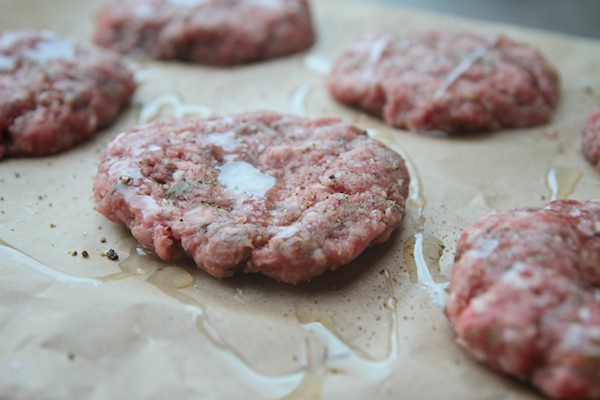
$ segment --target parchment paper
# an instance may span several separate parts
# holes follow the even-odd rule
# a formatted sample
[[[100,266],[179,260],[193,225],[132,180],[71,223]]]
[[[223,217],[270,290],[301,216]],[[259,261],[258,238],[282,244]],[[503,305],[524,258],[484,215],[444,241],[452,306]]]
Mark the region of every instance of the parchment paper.
[[[90,141],[58,155],[36,159],[9,159],[0,163],[0,399],[255,399],[259,398],[334,399],[534,399],[540,396],[528,387],[493,372],[464,355],[456,343],[441,306],[458,236],[467,225],[486,214],[523,206],[540,206],[553,197],[568,196],[582,201],[599,196],[600,174],[581,157],[580,136],[586,115],[600,102],[600,42],[380,5],[336,0],[312,1],[320,41],[310,52],[264,63],[227,69],[135,59],[130,61],[139,79],[138,93],[117,122]],[[251,274],[219,281],[196,269],[189,261],[161,262],[142,250],[127,230],[96,213],[90,192],[101,152],[111,138],[141,120],[188,114],[215,115],[253,109],[270,109],[316,116],[338,116],[359,124],[408,158],[413,176],[408,212],[401,230],[388,242],[368,250],[353,263],[296,287]],[[324,87],[324,72],[346,44],[360,34],[372,30],[402,32],[413,27],[455,26],[478,32],[505,33],[536,45],[562,74],[562,97],[553,122],[546,126],[458,138],[435,138],[388,128],[376,119],[333,102]],[[53,0],[4,0],[0,8],[0,29],[30,28],[51,30],[89,45],[94,15],[103,1]],[[116,262],[100,255],[113,248],[120,258]],[[552,170],[559,176],[553,190],[548,175]]]

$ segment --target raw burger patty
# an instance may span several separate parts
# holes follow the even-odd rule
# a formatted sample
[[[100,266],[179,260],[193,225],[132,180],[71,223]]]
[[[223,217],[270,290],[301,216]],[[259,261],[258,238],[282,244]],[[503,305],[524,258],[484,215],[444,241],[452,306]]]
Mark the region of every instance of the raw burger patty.
[[[9,156],[38,156],[56,153],[90,137],[97,129],[110,123],[135,90],[133,76],[117,55],[102,49],[87,49],[48,32],[17,31],[13,32],[0,32],[0,159]]]
[[[94,188],[99,211],[113,221],[126,223],[135,238],[166,260],[172,257],[179,246],[192,256],[200,268],[217,277],[227,277],[239,272],[259,272],[281,281],[293,283],[303,281],[351,261],[370,245],[386,241],[403,217],[410,178],[402,158],[379,142],[370,138],[358,128],[337,119],[310,119],[268,112],[250,112],[208,120],[192,119],[142,125],[120,135],[108,145],[100,165]]]
[[[157,59],[176,59],[204,64],[225,66],[251,62],[288,55],[308,48],[314,43],[314,34],[307,0],[118,0],[105,7],[99,14],[94,39],[99,45],[125,53],[140,50]]]
[[[329,88],[334,97],[340,101],[374,114],[381,115],[388,125],[418,131],[441,131],[447,133],[460,133],[497,130],[506,127],[525,127],[545,123],[550,119],[558,97],[558,75],[534,48],[503,36],[479,36],[455,30],[419,30],[404,36],[380,35],[368,35],[353,43],[337,60],[329,77]]]
[[[583,152],[587,159],[600,171],[600,107],[592,113],[588,119],[586,127],[584,131],[582,147]]]
[[[581,203],[571,200],[555,201],[540,209],[521,209],[486,217],[467,228],[458,243],[446,312],[458,335],[458,341],[470,354],[494,368],[524,381],[529,381],[548,396],[559,399],[600,399],[600,200]]]

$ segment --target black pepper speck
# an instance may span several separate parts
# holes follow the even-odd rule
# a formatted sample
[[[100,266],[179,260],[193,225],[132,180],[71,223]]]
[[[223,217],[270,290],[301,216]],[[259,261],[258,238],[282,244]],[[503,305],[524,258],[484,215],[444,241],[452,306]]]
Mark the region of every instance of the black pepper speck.
[[[119,259],[118,255],[114,249],[109,249],[105,254],[110,260],[115,261]]]

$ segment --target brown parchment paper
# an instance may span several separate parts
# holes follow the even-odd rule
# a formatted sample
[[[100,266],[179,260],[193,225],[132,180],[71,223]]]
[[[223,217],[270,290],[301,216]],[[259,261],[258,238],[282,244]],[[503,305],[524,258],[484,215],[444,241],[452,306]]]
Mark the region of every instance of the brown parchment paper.
[[[136,96],[117,122],[91,140],[56,156],[33,159],[10,159],[0,162],[0,398],[5,399],[321,399],[534,399],[540,396],[526,386],[495,373],[462,354],[442,311],[444,285],[451,269],[456,241],[463,228],[483,215],[522,206],[539,206],[554,197],[597,198],[600,191],[600,173],[584,160],[579,149],[584,118],[600,100],[600,42],[369,3],[334,0],[312,1],[319,42],[309,53],[228,70],[146,60],[130,60],[140,82]],[[250,274],[219,281],[194,268],[189,261],[160,262],[140,248],[125,229],[97,214],[90,193],[101,153],[109,140],[141,119],[167,118],[186,114],[215,115],[252,109],[270,109],[312,116],[338,116],[359,124],[408,158],[413,176],[409,205],[402,229],[385,244],[370,249],[349,265],[295,287]],[[474,31],[506,33],[537,46],[562,75],[562,97],[553,122],[546,126],[459,138],[435,138],[388,128],[376,119],[333,102],[324,85],[324,73],[337,54],[356,36],[369,30],[401,32],[414,27],[454,26]],[[94,14],[104,1],[54,0],[3,0],[0,6],[0,29],[48,29],[89,45]],[[114,262],[100,254],[113,248],[120,258]],[[558,177],[552,190],[550,171]]]

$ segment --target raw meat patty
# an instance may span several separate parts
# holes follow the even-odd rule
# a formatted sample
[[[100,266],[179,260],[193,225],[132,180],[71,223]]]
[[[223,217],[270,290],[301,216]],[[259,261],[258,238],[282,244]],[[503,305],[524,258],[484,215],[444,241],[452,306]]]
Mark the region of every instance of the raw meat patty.
[[[545,123],[550,119],[558,97],[558,75],[537,51],[529,46],[503,36],[482,37],[455,30],[419,30],[404,36],[380,35],[368,35],[355,42],[338,58],[329,77],[329,88],[334,97],[340,101],[383,117],[387,125],[418,131],[439,131],[447,133],[461,133],[498,130],[505,127],[526,127]]]
[[[0,159],[9,156],[40,156],[59,152],[91,136],[97,129],[110,123],[135,90],[133,76],[117,55],[102,49],[87,49],[49,32],[13,31],[0,33]]]
[[[592,113],[588,119],[586,127],[584,131],[582,147],[583,152],[587,159],[600,171],[600,107]]]
[[[458,341],[476,358],[503,372],[525,381],[529,381],[547,395],[559,399],[600,399],[600,200],[581,203],[571,200],[555,201],[540,209],[521,209],[486,217],[467,228],[458,243],[446,312],[458,335]]]
[[[204,64],[223,66],[246,63],[288,55],[308,48],[314,43],[314,34],[307,0],[118,0],[104,8],[99,14],[94,39],[100,45],[125,53],[140,50],[157,59],[176,59]]]
[[[178,246],[191,255],[200,268],[217,277],[228,277],[239,271],[262,273],[281,281],[293,283],[303,281],[351,261],[369,245],[385,241],[401,222],[410,178],[402,158],[379,142],[370,138],[358,128],[337,119],[309,119],[270,112],[251,112],[207,120],[199,119],[179,120],[138,126],[120,135],[107,146],[93,189],[99,212],[114,221],[126,223],[135,238],[167,261],[173,256]]]

